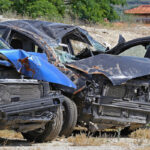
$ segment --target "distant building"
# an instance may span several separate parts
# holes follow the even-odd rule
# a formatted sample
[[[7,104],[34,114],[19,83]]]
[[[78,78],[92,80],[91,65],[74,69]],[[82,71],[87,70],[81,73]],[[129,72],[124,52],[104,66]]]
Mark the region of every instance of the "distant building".
[[[126,14],[132,15],[136,17],[136,20],[137,22],[150,23],[150,5],[142,5],[138,6],[138,7],[126,10],[123,12]]]

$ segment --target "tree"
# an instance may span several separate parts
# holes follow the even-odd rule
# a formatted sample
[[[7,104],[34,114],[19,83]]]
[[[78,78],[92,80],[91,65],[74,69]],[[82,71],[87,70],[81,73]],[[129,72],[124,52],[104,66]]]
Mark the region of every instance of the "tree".
[[[113,7],[113,5],[124,5],[126,4],[126,0],[79,0],[70,0],[71,7],[74,14],[75,15],[77,15],[80,19],[85,20],[87,20],[93,22],[99,22],[103,21],[104,18],[107,18],[109,20],[114,20],[119,18],[119,17]]]
[[[29,3],[26,9],[27,9],[27,13],[30,14],[28,15],[34,18],[40,17],[42,16],[51,17],[49,18],[55,17],[59,15],[59,13],[55,5],[52,4],[54,3],[47,1],[49,0],[38,0],[30,2],[29,1],[30,5]]]
[[[3,12],[10,10],[12,3],[10,0],[0,0],[0,11]]]
[[[3,12],[10,10],[17,12],[17,14],[25,15],[29,15],[33,18],[41,17],[43,16],[50,19],[57,18],[58,18],[62,19],[66,12],[66,6],[67,4],[71,4],[70,5],[67,9],[74,13],[73,14],[74,16],[78,16],[81,20],[85,20],[91,22],[103,22],[104,18],[106,18],[111,21],[112,20],[118,19],[119,17],[113,7],[113,5],[124,5],[126,2],[126,0],[0,0],[0,11]],[[70,15],[72,15],[71,12]]]
[[[24,15],[28,15],[32,17],[32,18],[41,17],[43,16],[48,18],[61,17],[65,14],[65,9],[64,0],[0,0],[0,11],[3,12],[11,10],[15,11],[18,14]]]
[[[18,14],[26,14],[34,18],[38,17],[45,16],[48,18],[58,17],[59,16],[63,16],[65,12],[65,10],[64,1],[62,0],[13,0],[13,6],[12,4],[13,10],[17,11]]]

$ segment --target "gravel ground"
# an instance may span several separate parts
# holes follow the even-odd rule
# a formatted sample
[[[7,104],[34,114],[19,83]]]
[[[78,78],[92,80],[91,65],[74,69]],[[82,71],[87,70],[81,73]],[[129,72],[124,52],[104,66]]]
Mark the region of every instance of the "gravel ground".
[[[52,149],[59,150],[95,150],[149,150],[150,148],[150,141],[148,140],[142,140],[126,138],[120,138],[119,140],[116,138],[111,138],[113,139],[108,138],[107,140],[106,138],[106,143],[100,146],[72,146],[72,144],[67,142],[66,139],[57,141],[54,141],[50,143],[34,144],[29,143],[23,140],[7,140],[6,145],[1,147],[0,146],[0,150],[28,150],[26,149],[33,150],[54,150]]]

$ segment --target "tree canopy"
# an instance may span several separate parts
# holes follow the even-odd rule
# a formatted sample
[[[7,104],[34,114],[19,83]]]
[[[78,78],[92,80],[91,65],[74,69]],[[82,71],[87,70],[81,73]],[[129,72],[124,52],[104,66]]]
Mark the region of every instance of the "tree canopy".
[[[66,0],[18,0],[0,0],[0,10],[1,12],[5,12],[11,10],[17,12],[17,14],[26,15],[27,15],[33,18],[44,16],[51,19],[51,18],[58,17],[63,18],[67,11],[67,14],[72,16],[77,17],[82,20],[92,22],[100,22],[104,20],[104,18],[106,18],[111,21],[112,20],[118,19],[119,17],[115,10],[114,9],[113,5],[124,5],[126,4],[126,0],[67,0],[67,6],[66,4]]]

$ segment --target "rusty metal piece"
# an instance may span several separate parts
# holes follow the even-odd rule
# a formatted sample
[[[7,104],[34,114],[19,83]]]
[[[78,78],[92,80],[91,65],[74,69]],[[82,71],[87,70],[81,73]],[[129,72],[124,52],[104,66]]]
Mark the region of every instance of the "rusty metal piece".
[[[26,71],[31,71],[32,73],[32,78],[33,78],[35,74],[35,70],[31,69],[29,63],[28,57],[27,57],[23,59],[18,59],[18,63],[19,62],[22,64],[22,68],[20,69],[20,73],[23,67],[25,67]]]
[[[75,95],[80,92],[84,89],[85,89],[85,86],[82,87],[74,92],[73,95]]]

